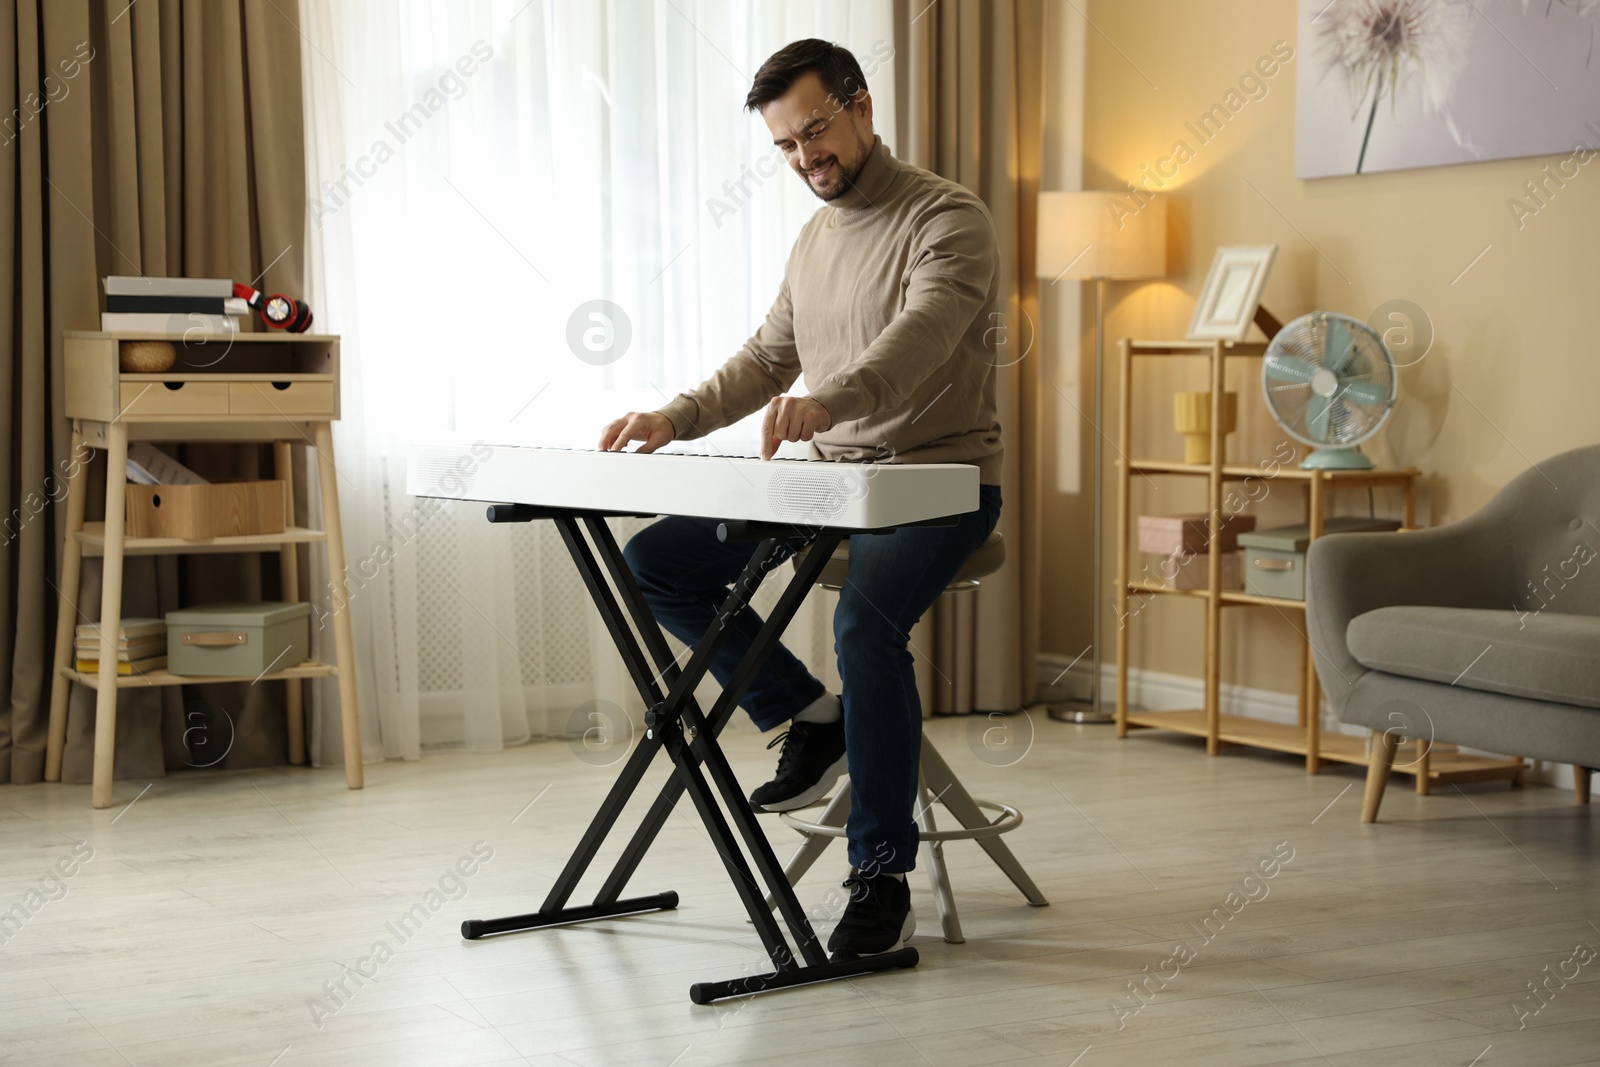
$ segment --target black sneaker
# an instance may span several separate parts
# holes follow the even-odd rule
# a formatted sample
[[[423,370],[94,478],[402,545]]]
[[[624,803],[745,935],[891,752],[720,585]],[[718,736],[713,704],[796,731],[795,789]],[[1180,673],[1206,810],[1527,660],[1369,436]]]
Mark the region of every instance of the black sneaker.
[[[887,874],[868,876],[854,868],[843,884],[850,893],[850,901],[829,939],[828,948],[832,959],[841,960],[888,952],[902,947],[915,930],[915,915],[911,908],[909,887],[903,879]]]
[[[791,722],[788,729],[769,742],[767,749],[783,743],[775,777],[752,792],[749,801],[756,812],[781,812],[806,807],[823,797],[847,768],[844,727],[841,719],[830,723]]]

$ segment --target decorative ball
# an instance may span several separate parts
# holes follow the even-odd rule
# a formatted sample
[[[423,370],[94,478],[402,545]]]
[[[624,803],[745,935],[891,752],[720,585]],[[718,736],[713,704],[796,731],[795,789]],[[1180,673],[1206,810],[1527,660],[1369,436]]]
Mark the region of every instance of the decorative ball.
[[[126,373],[161,373],[170,369],[176,362],[176,352],[174,344],[169,341],[144,340],[122,342],[120,346],[120,369]]]

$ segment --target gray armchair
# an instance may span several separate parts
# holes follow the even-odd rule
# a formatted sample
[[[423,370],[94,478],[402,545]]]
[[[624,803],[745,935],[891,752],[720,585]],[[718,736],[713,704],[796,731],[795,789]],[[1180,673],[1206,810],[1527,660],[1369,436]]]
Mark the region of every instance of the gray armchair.
[[[1307,629],[1321,685],[1341,721],[1371,728],[1375,735],[1361,819],[1374,822],[1401,738],[1414,737],[1575,765],[1577,803],[1588,803],[1590,770],[1600,766],[1600,445],[1559,454],[1513,479],[1482,510],[1455,524],[1415,532],[1330,535],[1311,544],[1307,558]]]

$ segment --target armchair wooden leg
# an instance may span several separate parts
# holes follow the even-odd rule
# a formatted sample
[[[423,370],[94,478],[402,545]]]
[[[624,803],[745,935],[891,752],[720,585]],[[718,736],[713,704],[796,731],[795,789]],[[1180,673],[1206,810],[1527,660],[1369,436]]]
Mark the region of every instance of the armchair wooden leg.
[[[1430,762],[1432,741],[1417,738],[1418,754],[1414,767],[1415,773],[1415,790],[1418,795],[1424,796],[1429,795],[1431,787]]]
[[[1369,765],[1361,816],[1362,823],[1375,822],[1400,741],[1399,735],[1391,732],[1378,733],[1374,731],[1374,745]]]
[[[1575,801],[1577,805],[1587,805],[1590,801],[1591,779],[1592,769],[1579,765],[1574,765],[1575,791]]]

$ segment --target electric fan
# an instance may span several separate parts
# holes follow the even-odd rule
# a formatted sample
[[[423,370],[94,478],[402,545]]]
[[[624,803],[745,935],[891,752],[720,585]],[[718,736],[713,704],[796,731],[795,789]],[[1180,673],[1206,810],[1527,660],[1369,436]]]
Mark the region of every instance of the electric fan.
[[[1393,410],[1398,385],[1393,358],[1378,334],[1365,323],[1346,315],[1318,311],[1291,320],[1270,342],[1263,361],[1262,384],[1269,411],[1285,432],[1314,449],[1299,466],[1304,469],[1352,470],[1369,469],[1374,465],[1357,447],[1379,431]]]

